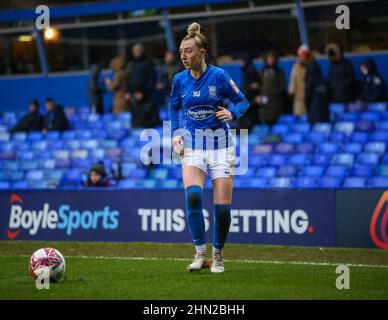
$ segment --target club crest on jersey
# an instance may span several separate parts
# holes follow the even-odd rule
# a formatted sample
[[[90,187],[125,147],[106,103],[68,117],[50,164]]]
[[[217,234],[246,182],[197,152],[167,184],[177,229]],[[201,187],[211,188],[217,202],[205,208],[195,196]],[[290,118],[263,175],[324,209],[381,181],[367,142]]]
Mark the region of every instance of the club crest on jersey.
[[[217,97],[217,87],[215,86],[208,86],[209,92],[209,97],[213,99],[216,99]]]
[[[201,91],[200,93],[200,89],[199,91],[194,91],[193,93],[193,97],[200,97]]]
[[[238,88],[232,79],[230,80],[230,84],[234,90],[237,94],[239,93],[239,89]]]

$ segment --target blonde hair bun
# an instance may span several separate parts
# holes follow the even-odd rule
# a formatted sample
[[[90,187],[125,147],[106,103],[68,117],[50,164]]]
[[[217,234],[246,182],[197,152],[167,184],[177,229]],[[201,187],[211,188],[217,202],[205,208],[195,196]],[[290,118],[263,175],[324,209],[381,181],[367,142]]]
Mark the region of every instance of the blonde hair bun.
[[[200,31],[201,27],[198,23],[194,22],[195,23],[191,23],[188,28],[187,31],[188,36],[193,37],[197,36],[201,34]]]

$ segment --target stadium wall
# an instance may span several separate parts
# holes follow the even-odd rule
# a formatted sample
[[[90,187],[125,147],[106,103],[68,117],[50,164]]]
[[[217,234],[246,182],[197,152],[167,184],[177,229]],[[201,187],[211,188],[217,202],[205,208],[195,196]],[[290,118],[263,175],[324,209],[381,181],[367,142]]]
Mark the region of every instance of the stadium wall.
[[[89,190],[30,190],[0,191],[0,240],[100,241],[136,242],[141,241],[164,242],[191,242],[184,211],[185,207],[183,190],[168,189],[158,190]],[[235,189],[232,213],[232,221],[228,242],[233,243],[333,247],[363,247],[388,249],[387,229],[388,215],[388,192],[381,189],[349,190],[320,189],[310,190],[271,190]],[[213,222],[212,190],[205,190],[204,201],[204,211],[208,241],[211,241]]]
[[[89,72],[73,72],[71,73],[52,73],[46,78],[40,75],[12,76],[6,76],[0,77],[0,82],[1,112],[11,111],[25,113],[28,103],[32,98],[36,98],[42,103],[48,97],[52,97],[61,104],[65,106],[81,107],[88,105],[88,99],[87,84],[89,77]],[[388,52],[375,52],[366,54],[351,54],[347,55],[354,65],[356,76],[360,80],[362,77],[359,68],[360,63],[367,57],[374,58],[378,69],[388,85]],[[239,87],[241,84],[242,78],[240,65],[234,63],[221,65],[231,76]],[[280,66],[285,73],[287,84],[289,80],[291,69],[295,61],[294,58],[280,60]],[[328,75],[328,60],[321,55],[318,59],[325,77]],[[112,94],[106,93],[104,99],[104,103],[107,111],[112,103]],[[261,60],[256,62],[256,66],[259,70],[263,64]],[[106,71],[101,75],[111,77],[110,71]]]

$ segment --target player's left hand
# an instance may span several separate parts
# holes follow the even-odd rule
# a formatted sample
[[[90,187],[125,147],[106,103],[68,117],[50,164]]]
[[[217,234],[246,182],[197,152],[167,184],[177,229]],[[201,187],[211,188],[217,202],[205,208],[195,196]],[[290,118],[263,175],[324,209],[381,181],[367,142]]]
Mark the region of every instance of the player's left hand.
[[[234,118],[233,117],[230,111],[229,112],[226,108],[219,106],[218,107],[219,111],[217,111],[215,115],[218,120],[224,122],[230,121]]]

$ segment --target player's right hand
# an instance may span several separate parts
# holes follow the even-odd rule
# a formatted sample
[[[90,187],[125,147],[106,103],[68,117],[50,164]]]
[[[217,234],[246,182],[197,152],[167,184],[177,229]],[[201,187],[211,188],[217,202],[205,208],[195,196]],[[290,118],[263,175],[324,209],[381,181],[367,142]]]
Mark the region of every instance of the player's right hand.
[[[181,156],[183,152],[183,137],[179,135],[178,135],[173,138],[172,143],[174,152],[175,152]]]

